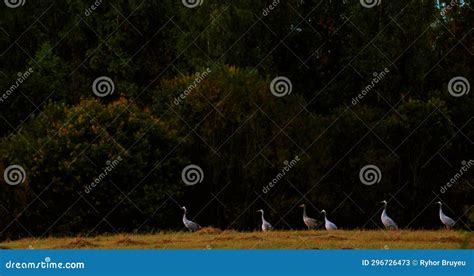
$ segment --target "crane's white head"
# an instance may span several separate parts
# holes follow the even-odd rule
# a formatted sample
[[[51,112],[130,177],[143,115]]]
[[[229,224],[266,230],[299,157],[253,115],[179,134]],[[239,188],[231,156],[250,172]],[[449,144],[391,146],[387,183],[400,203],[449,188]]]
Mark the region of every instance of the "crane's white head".
[[[257,210],[257,212],[259,212],[263,213],[264,211],[261,209]]]
[[[298,206],[304,208],[305,206],[305,204],[300,204],[302,205]]]
[[[326,214],[326,211],[324,209],[320,212]]]
[[[185,206],[183,206],[180,208],[186,212],[187,210]]]
[[[384,204],[387,205],[387,201],[386,200],[384,200],[382,201],[380,202]]]
[[[442,205],[442,203],[443,202],[439,201],[434,204],[437,204]]]

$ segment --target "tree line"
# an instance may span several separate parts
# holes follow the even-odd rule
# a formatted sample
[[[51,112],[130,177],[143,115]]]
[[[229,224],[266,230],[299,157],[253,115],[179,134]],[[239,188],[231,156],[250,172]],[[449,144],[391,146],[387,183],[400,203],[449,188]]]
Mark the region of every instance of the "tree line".
[[[390,200],[389,212],[402,228],[438,228],[437,207],[431,204],[440,199],[447,205],[446,213],[458,220],[459,228],[470,229],[474,221],[472,171],[465,167],[473,157],[474,130],[472,118],[474,103],[471,94],[454,95],[449,82],[458,76],[472,82],[472,11],[468,3],[440,11],[433,1],[393,1],[369,8],[356,1],[229,1],[207,0],[197,7],[189,8],[179,1],[98,1],[87,4],[81,0],[27,2],[21,7],[0,9],[1,112],[0,171],[4,172],[12,165],[22,166],[25,174],[21,185],[10,185],[1,178],[1,238],[131,231],[177,230],[182,228],[180,205],[186,205],[191,216],[202,225],[243,230],[257,230],[259,217],[254,210],[265,209],[277,229],[302,228],[300,204],[305,203],[311,215],[325,208],[341,227],[377,228],[381,199]],[[192,186],[183,184],[182,169],[191,164],[199,165],[203,173],[202,182]],[[380,181],[372,186],[361,183],[359,173],[365,165],[376,165],[381,172]],[[270,87],[273,80],[280,75],[289,81],[286,95],[277,98]],[[94,80],[105,76],[107,83],[93,89]],[[291,163],[291,168],[277,181],[272,181]]]

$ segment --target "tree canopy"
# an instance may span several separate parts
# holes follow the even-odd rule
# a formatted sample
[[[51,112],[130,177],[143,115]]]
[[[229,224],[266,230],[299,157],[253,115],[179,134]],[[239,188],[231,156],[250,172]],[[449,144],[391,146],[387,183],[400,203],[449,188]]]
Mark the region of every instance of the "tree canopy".
[[[309,213],[327,209],[342,228],[356,227],[377,228],[381,200],[388,199],[391,214],[402,228],[439,228],[434,201],[442,200],[451,216],[456,218],[460,228],[470,229],[474,223],[473,196],[473,169],[469,170],[474,151],[474,99],[469,91],[472,80],[472,7],[466,0],[443,9],[434,1],[381,1],[379,5],[368,7],[361,1],[272,0],[260,1],[203,0],[197,7],[189,7],[185,1],[99,1],[88,3],[76,0],[60,1],[28,1],[16,9],[2,6],[0,10],[0,94],[0,170],[5,171],[13,164],[25,169],[25,181],[19,185],[10,185],[1,179],[0,237],[36,236],[84,233],[181,229],[179,205],[185,205],[201,225],[247,230],[258,229],[256,209],[266,209],[276,228],[304,228],[298,204],[307,203]],[[182,182],[182,170],[191,163],[203,169],[202,182],[191,186]],[[368,186],[360,182],[360,170],[369,164],[381,170],[380,182]],[[458,87],[450,86],[454,80],[463,80],[464,94],[456,94]],[[273,87],[271,81],[283,76],[283,87]],[[94,88],[94,83],[107,77],[108,85]],[[287,89],[284,95],[275,95],[278,89]]]

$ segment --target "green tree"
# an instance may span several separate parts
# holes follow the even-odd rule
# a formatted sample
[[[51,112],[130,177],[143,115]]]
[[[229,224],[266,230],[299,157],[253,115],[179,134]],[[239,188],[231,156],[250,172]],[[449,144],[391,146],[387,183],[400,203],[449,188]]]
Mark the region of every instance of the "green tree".
[[[177,212],[159,210],[159,206],[167,202],[169,196],[178,196],[182,186],[180,175],[184,159],[177,148],[179,143],[175,132],[167,128],[161,120],[142,110],[124,99],[106,105],[94,100],[85,100],[72,107],[68,107],[63,104],[50,103],[43,113],[30,122],[17,134],[10,137],[1,143],[2,163],[6,166],[13,164],[21,165],[27,173],[27,182],[21,185],[10,187],[2,182],[3,190],[16,195],[16,203],[9,206],[24,210],[18,213],[11,212],[25,228],[36,235],[59,233],[93,231],[95,226],[97,231],[129,231],[140,228],[144,230],[150,227],[164,227],[164,221],[174,221],[169,218]],[[178,223],[167,223],[167,228]],[[7,224],[9,220],[4,220],[3,224]],[[10,198],[3,198],[8,202]]]

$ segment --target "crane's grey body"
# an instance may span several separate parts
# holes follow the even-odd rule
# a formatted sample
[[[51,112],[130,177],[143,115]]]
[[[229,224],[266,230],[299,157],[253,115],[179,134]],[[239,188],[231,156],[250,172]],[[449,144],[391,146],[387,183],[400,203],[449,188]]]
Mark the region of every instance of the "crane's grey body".
[[[386,202],[385,200],[381,202],[384,204],[384,208],[382,214],[381,213],[381,218],[382,222],[385,227],[385,228],[389,229],[398,230],[398,226],[397,225],[387,214],[386,210],[387,204],[387,200]]]
[[[322,210],[321,213],[324,213],[325,225],[326,230],[330,231],[333,230],[337,230],[337,226],[332,222],[327,219],[326,212],[325,210]]]
[[[440,201],[435,204],[439,204],[439,217],[442,223],[444,224],[447,229],[450,229],[455,225],[455,221],[449,217],[444,214],[442,210],[442,203]]]
[[[309,229],[315,229],[317,227],[318,223],[319,222],[315,219],[309,217],[306,212],[306,208],[305,204],[303,204],[299,206],[303,208],[303,220],[305,224],[308,228]]]
[[[184,210],[183,219],[183,223],[187,229],[191,231],[192,232],[196,231],[202,228],[201,227],[199,224],[198,224],[188,219],[187,219],[186,215],[187,211],[186,207],[183,206],[182,209]]]
[[[256,212],[261,212],[262,225],[261,226],[262,231],[266,232],[267,231],[271,231],[273,229],[271,224],[267,221],[264,218],[264,211],[261,209]]]

